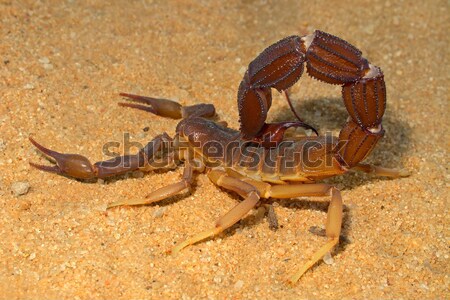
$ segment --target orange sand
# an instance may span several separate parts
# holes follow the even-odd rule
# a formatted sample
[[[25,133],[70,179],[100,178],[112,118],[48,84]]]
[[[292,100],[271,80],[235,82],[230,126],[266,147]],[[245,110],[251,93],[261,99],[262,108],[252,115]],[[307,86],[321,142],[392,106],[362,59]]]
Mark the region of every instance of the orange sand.
[[[449,297],[448,139],[449,125],[449,6],[447,1],[222,1],[146,1],[67,1],[62,2],[4,1],[0,2],[0,135],[0,299],[143,299],[302,299],[307,298],[348,299],[433,299]],[[334,253],[332,266],[321,262],[305,275],[294,288],[286,286],[283,282],[323,244],[324,238],[308,232],[312,226],[323,226],[327,197],[274,202],[281,228],[275,232],[270,230],[266,219],[255,212],[223,235],[186,249],[174,257],[165,254],[174,244],[212,225],[216,219],[236,203],[237,197],[212,185],[205,175],[199,175],[192,195],[178,196],[152,206],[114,209],[104,213],[107,203],[130,197],[143,197],[152,190],[179,179],[180,170],[164,173],[150,173],[141,178],[118,178],[100,183],[85,183],[32,169],[27,162],[46,163],[27,140],[29,134],[46,146],[60,151],[81,153],[95,161],[103,159],[101,146],[110,141],[121,141],[124,133],[129,132],[132,140],[143,144],[162,131],[173,134],[176,122],[138,111],[118,107],[119,91],[177,99],[182,105],[203,102],[214,103],[220,116],[232,127],[238,127],[236,104],[237,87],[249,62],[267,46],[287,35],[311,33],[316,28],[344,38],[362,50],[366,58],[383,69],[388,92],[388,107],[383,124],[387,133],[367,161],[383,166],[409,169],[413,175],[408,178],[391,180],[358,173],[346,175],[329,181],[341,189],[345,204],[344,241]],[[347,117],[338,87],[322,84],[305,76],[292,90],[295,106],[303,117],[324,132],[329,129],[337,133]],[[282,96],[276,96],[270,112],[270,120],[284,120],[293,118]],[[28,181],[31,189],[23,196],[14,196],[10,187],[17,181]]]

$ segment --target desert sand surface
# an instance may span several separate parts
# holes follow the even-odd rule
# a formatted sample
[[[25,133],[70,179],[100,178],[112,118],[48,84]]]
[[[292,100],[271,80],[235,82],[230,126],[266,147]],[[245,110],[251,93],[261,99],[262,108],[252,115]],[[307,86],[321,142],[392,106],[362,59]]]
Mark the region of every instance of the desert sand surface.
[[[396,299],[449,299],[448,151],[449,147],[449,5],[447,1],[120,1],[0,1],[0,8],[0,295],[1,299]],[[389,103],[382,123],[387,133],[365,162],[411,171],[409,178],[391,179],[353,172],[326,181],[341,189],[345,205],[341,243],[332,253],[332,261],[317,263],[293,288],[284,283],[324,243],[325,238],[311,232],[323,227],[329,197],[302,197],[292,200],[272,199],[281,228],[272,232],[261,210],[252,211],[246,218],[219,236],[185,249],[174,257],[165,252],[174,245],[210,226],[241,199],[236,195],[214,186],[205,174],[198,174],[191,194],[182,194],[153,205],[106,210],[107,203],[130,198],[142,198],[155,189],[180,179],[182,168],[167,172],[134,173],[88,183],[33,169],[28,162],[51,165],[28,141],[29,136],[55,151],[84,154],[93,162],[109,158],[102,149],[108,142],[122,142],[127,135],[132,143],[146,144],[154,135],[165,132],[173,136],[177,122],[144,112],[118,106],[123,92],[175,99],[182,104],[213,103],[220,118],[238,129],[237,88],[249,63],[266,47],[286,36],[311,34],[316,28],[343,38],[359,48],[370,62],[383,68]],[[303,118],[323,132],[338,134],[348,115],[341,99],[341,89],[312,79],[305,74],[291,90],[294,106]],[[285,121],[293,118],[284,97],[274,92],[273,105],[269,113],[269,121]]]

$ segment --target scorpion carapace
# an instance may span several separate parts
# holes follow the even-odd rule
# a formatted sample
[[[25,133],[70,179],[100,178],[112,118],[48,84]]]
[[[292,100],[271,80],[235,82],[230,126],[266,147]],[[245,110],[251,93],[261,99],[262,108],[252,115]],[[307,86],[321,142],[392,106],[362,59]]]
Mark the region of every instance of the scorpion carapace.
[[[384,133],[381,122],[386,106],[386,92],[384,78],[380,68],[370,64],[361,54],[360,50],[342,39],[324,32],[317,30],[313,34],[304,36],[289,36],[275,43],[267,48],[251,62],[239,87],[238,98],[238,104],[240,128],[244,139],[261,141],[263,145],[267,145],[269,140],[273,143],[280,142],[284,136],[277,129],[282,126],[289,129],[290,125],[280,123],[269,126],[265,122],[272,101],[271,88],[275,88],[279,91],[285,91],[297,82],[302,75],[305,61],[308,74],[314,78],[327,83],[342,85],[342,93],[345,105],[351,117],[340,134],[340,140],[349,142],[339,150],[339,158],[341,163],[350,167],[354,166],[367,156]]]
[[[46,148],[30,137],[30,141],[43,153],[55,161],[53,167],[29,163],[38,169],[80,179],[104,178],[139,169],[146,170],[174,168],[184,163],[182,178],[177,182],[155,190],[142,199],[125,199],[109,204],[108,208],[126,205],[143,205],[156,202],[190,189],[194,179],[193,172],[205,172],[213,183],[225,189],[235,192],[245,199],[216,221],[215,225],[178,244],[171,252],[176,253],[188,246],[220,233],[238,222],[252,209],[261,204],[263,198],[292,198],[310,196],[329,196],[330,200],[325,227],[328,240],[288,281],[295,282],[338,243],[341,229],[343,204],[339,190],[328,184],[315,182],[320,179],[344,173],[351,169],[384,176],[395,177],[408,176],[407,172],[359,163],[370,151],[383,132],[380,121],[384,111],[384,85],[380,69],[368,65],[353,48],[337,39],[335,44],[329,41],[329,36],[317,31],[314,36],[304,38],[306,44],[305,49],[316,47],[330,49],[359,63],[357,67],[346,66],[348,59],[343,59],[342,65],[323,63],[328,56],[321,54],[316,58],[319,49],[305,54],[315,58],[308,60],[310,73],[319,78],[344,83],[344,98],[351,117],[337,139],[327,136],[314,136],[293,140],[279,140],[274,147],[268,148],[242,137],[248,136],[247,122],[255,121],[242,116],[243,111],[240,106],[242,132],[227,127],[221,122],[214,122],[215,110],[212,104],[201,104],[190,106],[182,106],[174,101],[127,94],[120,94],[131,101],[119,105],[140,109],[165,117],[182,119],[177,126],[175,136],[171,137],[165,133],[158,135],[135,154],[128,154],[92,164],[87,158],[78,154],[64,154]],[[282,46],[288,44],[301,49],[300,38],[290,37],[260,56],[273,61],[280,59],[293,67],[282,76],[277,74],[283,70],[273,64],[252,63],[247,76],[258,79],[259,89],[245,88],[246,93],[254,96],[243,99],[245,109],[251,108],[261,118],[263,126],[270,103],[270,85],[281,90],[288,87],[300,76],[302,66],[297,54],[305,52],[294,51],[296,55],[284,53],[293,47]],[[272,132],[293,126],[302,126],[301,122],[287,122],[283,125],[268,127]],[[361,78],[354,80],[356,69],[360,69]],[[316,38],[327,37],[326,43]],[[254,103],[262,105],[255,110]]]

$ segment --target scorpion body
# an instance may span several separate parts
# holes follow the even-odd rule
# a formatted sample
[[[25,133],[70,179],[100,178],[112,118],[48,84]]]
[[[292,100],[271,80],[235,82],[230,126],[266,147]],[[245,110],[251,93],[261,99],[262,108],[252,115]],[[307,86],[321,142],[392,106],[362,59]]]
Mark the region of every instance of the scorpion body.
[[[251,142],[241,139],[239,131],[223,127],[216,123],[199,117],[181,121],[177,129],[179,138],[191,148],[209,166],[220,166],[224,168],[229,168],[242,175],[260,181],[278,184],[286,184],[290,182],[311,182],[328,177],[347,172],[335,158],[337,145],[333,138],[321,137],[310,137],[293,141],[284,141],[275,147],[267,148],[258,146]]]
[[[245,199],[218,220],[214,226],[177,245],[171,252],[176,253],[188,246],[220,233],[239,221],[265,198],[293,198],[303,196],[331,196],[325,228],[328,240],[288,281],[295,282],[338,243],[341,229],[343,205],[339,190],[328,184],[315,182],[321,179],[345,173],[351,170],[359,170],[384,176],[395,177],[408,176],[406,171],[383,168],[360,163],[371,151],[384,133],[381,123],[386,104],[386,94],[383,74],[379,68],[369,64],[358,49],[341,39],[320,31],[315,31],[312,35],[287,37],[264,50],[250,65],[239,88],[238,103],[240,130],[234,130],[214,121],[215,109],[211,104],[183,106],[173,101],[127,94],[120,94],[133,102],[120,103],[120,105],[144,110],[158,115],[182,120],[178,123],[175,136],[170,138],[166,133],[157,136],[136,154],[128,154],[92,164],[87,158],[78,154],[64,154],[46,148],[30,137],[30,141],[42,152],[57,162],[53,167],[29,163],[38,169],[81,179],[103,178],[125,173],[136,169],[149,170],[160,168],[174,168],[184,162],[183,177],[177,182],[153,191],[145,199],[127,199],[109,204],[109,208],[125,205],[142,205],[159,201],[191,188],[194,172],[206,172],[211,181],[222,188],[236,192]],[[271,105],[271,88],[283,91],[292,86],[301,76],[305,61],[309,75],[327,83],[342,85],[344,101],[350,116],[338,137],[324,136],[314,136],[293,140],[284,139],[284,131],[291,127],[313,128],[298,118],[298,122],[284,122],[276,124],[266,124],[267,113]]]

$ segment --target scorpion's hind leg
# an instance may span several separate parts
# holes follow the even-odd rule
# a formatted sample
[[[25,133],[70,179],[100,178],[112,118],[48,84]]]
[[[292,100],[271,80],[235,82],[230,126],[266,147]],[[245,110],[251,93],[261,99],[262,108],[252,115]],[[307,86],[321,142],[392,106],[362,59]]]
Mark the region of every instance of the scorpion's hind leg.
[[[220,186],[236,192],[245,199],[238,204],[216,222],[215,227],[206,230],[179,244],[172,249],[172,253],[176,253],[188,246],[196,243],[210,237],[217,235],[238,222],[240,220],[253,208],[259,203],[260,199],[258,190],[255,186],[228,175],[223,171],[212,170],[208,175],[211,181]]]
[[[381,167],[369,164],[364,164],[360,163],[351,169],[353,170],[357,170],[362,171],[366,173],[373,174],[378,176],[382,176],[394,178],[406,177],[410,176],[410,172],[404,169],[396,169]]]
[[[295,274],[288,278],[288,282],[291,284],[295,284],[301,277],[301,276],[313,266],[329,252],[339,243],[339,238],[342,224],[343,204],[340,191],[332,186],[331,191],[331,200],[329,205],[328,210],[325,228],[326,228],[326,235],[329,239],[327,243],[314,253],[310,260],[305,263]]]
[[[303,265],[297,272],[288,279],[289,284],[295,284],[301,277],[308,270],[329,252],[338,244],[342,224],[343,204],[340,192],[339,190],[326,184],[292,184],[290,185],[278,185],[272,186],[268,192],[264,196],[265,198],[269,197],[278,198],[290,198],[302,196],[324,196],[331,192],[331,200],[328,209],[326,224],[326,235],[329,239],[327,243],[314,253],[310,260]]]
[[[79,179],[83,179],[104,178],[125,173],[131,171],[146,167],[150,159],[152,159],[155,153],[161,150],[165,141],[171,141],[170,137],[166,134],[162,134],[157,136],[151,141],[135,155],[126,155],[113,158],[109,160],[97,162],[93,164],[84,156],[77,154],[66,154],[57,152],[47,148],[36,142],[33,138],[29,137],[30,142],[40,151],[56,163],[52,166],[48,166],[37,164],[30,162],[30,165],[40,170],[59,174]]]
[[[120,102],[119,104],[120,106],[133,108],[145,111],[161,116],[176,119],[186,118],[190,116],[206,117],[207,118],[213,117],[215,114],[215,107],[211,104],[200,104],[189,106],[183,106],[177,102],[172,100],[166,99],[149,97],[125,93],[120,93],[120,96],[126,97],[128,101],[134,102],[135,103]]]

